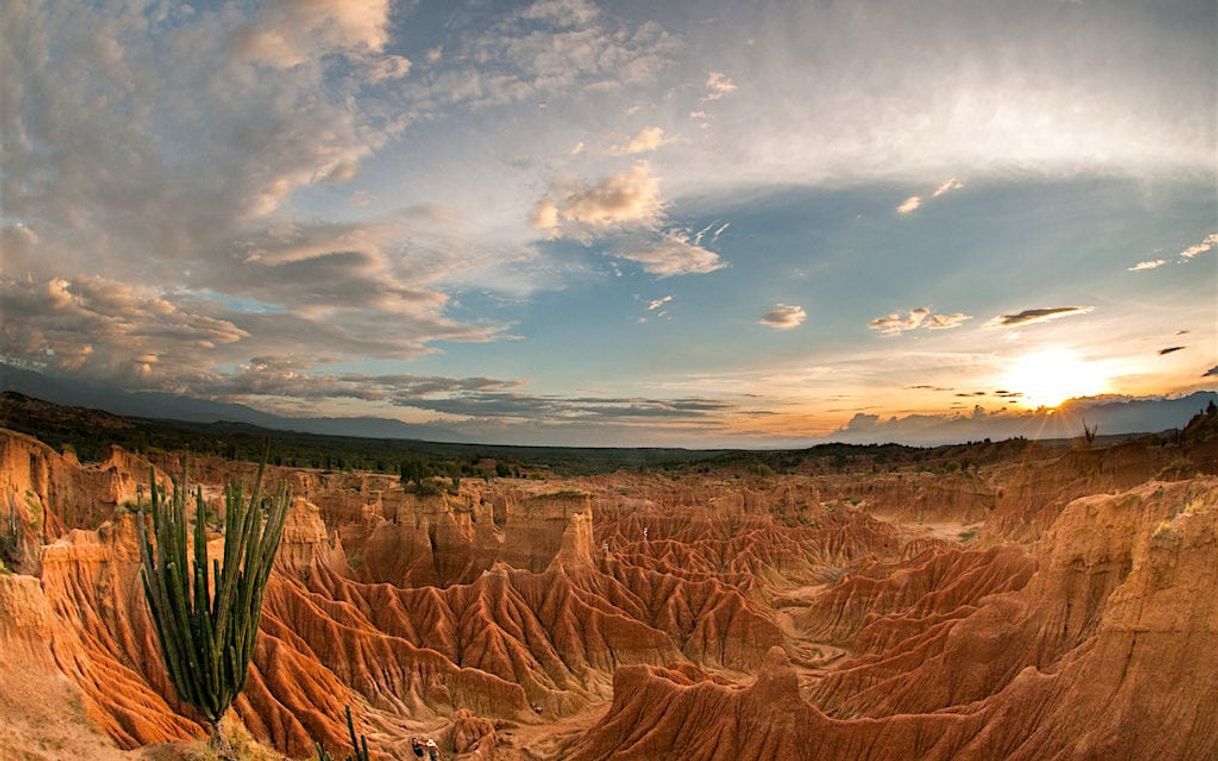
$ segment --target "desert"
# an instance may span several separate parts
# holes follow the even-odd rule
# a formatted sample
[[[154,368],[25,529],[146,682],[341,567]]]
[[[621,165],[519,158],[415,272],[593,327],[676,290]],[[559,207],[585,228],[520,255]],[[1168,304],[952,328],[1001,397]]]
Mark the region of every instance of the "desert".
[[[270,466],[269,479],[288,483],[293,497],[267,588],[247,685],[224,720],[264,758],[311,758],[314,745],[345,748],[344,707],[349,705],[377,759],[406,758],[411,736],[433,737],[447,759],[872,759],[1213,758],[1218,749],[1218,681],[1213,667],[1218,627],[1218,416],[1212,406],[1174,436],[1133,437],[1115,444],[976,443],[966,448],[969,469],[947,468],[916,449],[881,467],[863,446],[838,472],[824,473],[814,450],[782,474],[755,460],[648,472],[636,469],[586,476],[464,478],[455,490],[420,493],[397,476]],[[0,735],[6,759],[203,758],[203,728],[168,680],[139,580],[138,503],[146,480],[166,481],[181,471],[182,453],[135,454],[112,446],[100,461],[84,463],[25,434],[5,429],[0,437],[7,570],[0,578],[4,672]],[[192,468],[206,502],[216,506],[224,480],[251,480],[257,464],[196,454]]]

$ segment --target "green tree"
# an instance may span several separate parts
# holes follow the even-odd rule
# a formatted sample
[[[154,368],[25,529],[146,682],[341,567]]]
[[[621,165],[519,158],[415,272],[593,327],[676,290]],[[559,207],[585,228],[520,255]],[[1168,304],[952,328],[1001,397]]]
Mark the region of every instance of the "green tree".
[[[150,494],[151,537],[146,515],[139,522],[143,584],[166,669],[178,697],[203,716],[214,751],[222,758],[233,758],[233,751],[220,726],[221,719],[246,683],[249,662],[260,620],[263,594],[281,538],[290,498],[286,484],[281,484],[274,496],[264,496],[260,488],[266,463],[265,456],[248,500],[240,483],[229,483],[224,490],[226,506],[223,557],[208,564],[205,507],[201,489],[196,489],[193,547],[189,547],[186,516],[189,487],[188,465],[184,465],[181,483],[175,480],[168,500],[152,474]]]

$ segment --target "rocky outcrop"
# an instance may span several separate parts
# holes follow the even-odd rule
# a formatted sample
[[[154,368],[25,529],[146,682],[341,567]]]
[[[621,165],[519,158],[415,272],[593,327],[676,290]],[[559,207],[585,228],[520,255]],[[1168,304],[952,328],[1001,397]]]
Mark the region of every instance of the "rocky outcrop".
[[[377,754],[402,756],[413,733],[435,737],[449,753],[470,759],[867,759],[1212,758],[1218,755],[1218,636],[1218,479],[1203,477],[1209,430],[1198,427],[1182,442],[1064,450],[1016,449],[1013,458],[948,474],[876,473],[748,476],[714,471],[680,477],[626,473],[558,481],[472,481],[455,494],[416,495],[383,475],[270,468],[270,478],[289,480],[295,495],[269,586],[248,682],[231,715],[256,737],[297,758],[309,754],[316,739],[336,749],[345,744],[344,706],[349,704]],[[24,436],[0,432],[0,517],[22,525],[20,569],[37,575],[0,575],[0,646],[47,679],[55,675],[110,744],[125,748],[198,737],[202,730],[167,682],[140,587],[136,516],[127,508],[152,468],[160,482],[181,467],[175,456],[144,459],[115,450],[100,464],[81,464]],[[202,457],[191,465],[211,509],[221,512],[220,487],[227,478],[253,478],[254,465]],[[958,539],[965,524],[977,528],[976,540]],[[523,746],[552,727],[554,739]],[[223,539],[214,534],[208,552],[219,553]]]
[[[794,759],[934,759],[1151,758],[1209,759],[1218,754],[1218,683],[1212,663],[1218,640],[1218,605],[1210,591],[1218,575],[1218,480],[1170,484],[1150,483],[1120,495],[1087,497],[1070,503],[1037,548],[1037,571],[1021,589],[985,596],[965,615],[933,622],[903,642],[883,646],[880,657],[847,662],[831,675],[837,685],[823,691],[873,718],[834,722],[800,695],[797,673],[776,649],[752,687],[726,686],[700,673],[639,667],[618,670],[613,703],[602,721],[568,748],[571,758]],[[843,596],[832,590],[826,596],[834,607]],[[846,678],[850,671],[870,672],[863,677]]]

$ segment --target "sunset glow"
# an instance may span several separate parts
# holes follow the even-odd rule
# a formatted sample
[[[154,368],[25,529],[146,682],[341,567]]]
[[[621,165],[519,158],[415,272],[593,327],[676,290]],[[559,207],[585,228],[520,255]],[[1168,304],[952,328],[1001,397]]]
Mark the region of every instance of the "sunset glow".
[[[1005,387],[1021,395],[1022,402],[1029,407],[1055,407],[1068,399],[1101,394],[1110,391],[1107,374],[1100,363],[1085,360],[1075,352],[1068,349],[1053,347],[1040,350],[1023,356],[1014,361],[1009,372],[1002,382]]]

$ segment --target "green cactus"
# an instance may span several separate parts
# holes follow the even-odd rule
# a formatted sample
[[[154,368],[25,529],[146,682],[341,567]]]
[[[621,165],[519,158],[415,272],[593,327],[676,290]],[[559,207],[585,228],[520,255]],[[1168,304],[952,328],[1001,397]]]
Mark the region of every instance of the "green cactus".
[[[193,533],[193,564],[189,560],[186,513],[189,471],[185,463],[181,484],[175,478],[169,499],[151,475],[150,510],[142,510],[139,521],[143,585],[168,674],[179,699],[195,708],[206,720],[213,748],[221,757],[230,758],[233,752],[220,727],[220,720],[246,684],[249,663],[260,620],[263,594],[283,532],[290,496],[285,483],[270,497],[261,494],[265,458],[248,500],[240,483],[229,483],[225,489],[226,506],[223,559],[208,564],[206,514],[201,488],[195,491],[196,506]],[[151,516],[153,537],[149,537],[147,513]]]
[[[357,737],[349,704],[345,709],[345,713],[353,754],[346,756],[345,761],[370,761],[370,757],[366,738],[363,734]],[[317,761],[335,761],[334,757],[327,752],[321,743],[316,742]]]

